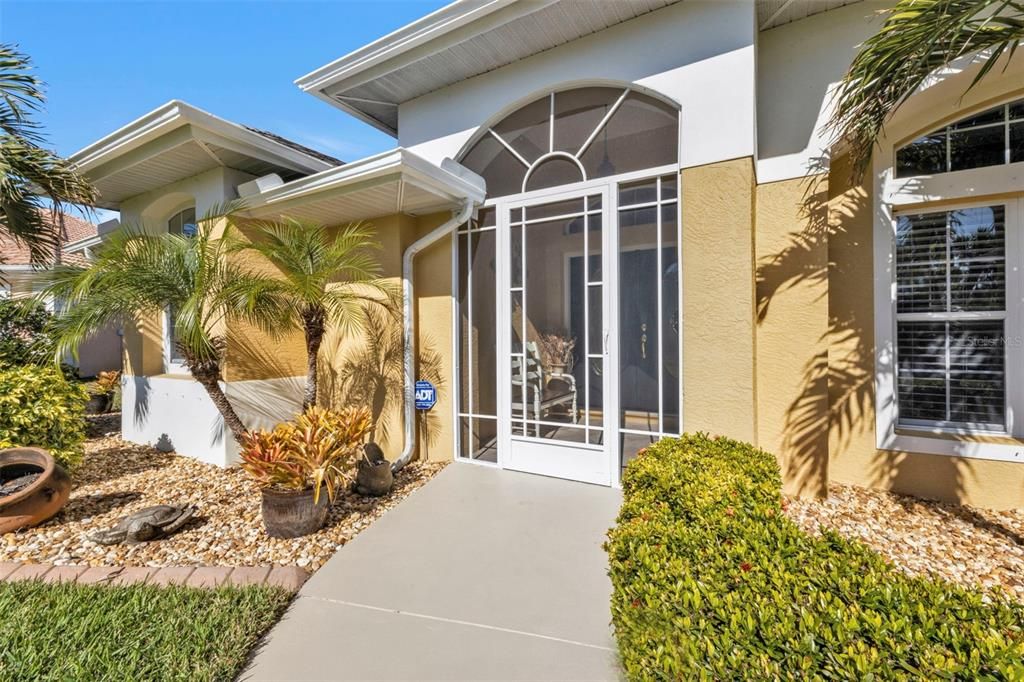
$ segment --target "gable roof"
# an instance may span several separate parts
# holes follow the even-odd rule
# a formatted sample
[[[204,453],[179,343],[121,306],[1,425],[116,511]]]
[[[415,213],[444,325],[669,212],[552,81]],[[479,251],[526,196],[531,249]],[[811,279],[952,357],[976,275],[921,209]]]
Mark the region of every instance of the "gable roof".
[[[684,0],[639,0],[598,2],[584,0],[458,0],[434,12],[295,80],[300,88],[391,135],[397,136],[399,105],[414,98],[473,77]],[[762,30],[862,0],[757,0],[757,22]]]
[[[68,250],[68,246],[80,241],[98,236],[98,228],[96,224],[64,213],[63,218],[63,229],[61,234],[62,252],[62,260],[69,263],[82,261],[83,257],[77,250]],[[7,266],[27,266],[31,264],[29,249],[22,243],[16,241],[5,233],[0,233],[0,270]],[[44,211],[46,224],[53,226],[53,214],[49,211]]]
[[[69,159],[96,187],[100,195],[97,205],[104,208],[117,209],[121,201],[190,176],[218,167],[232,168],[257,177],[275,172],[287,181],[306,176],[341,165],[341,161],[270,132],[241,125],[216,116],[180,100],[172,100],[73,154]]]

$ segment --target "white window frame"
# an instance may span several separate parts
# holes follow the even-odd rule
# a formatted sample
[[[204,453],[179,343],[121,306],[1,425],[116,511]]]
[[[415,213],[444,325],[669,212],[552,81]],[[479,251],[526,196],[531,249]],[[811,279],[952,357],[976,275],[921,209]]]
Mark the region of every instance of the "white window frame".
[[[1024,200],[1021,196],[983,198],[952,202],[932,201],[917,204],[912,193],[903,193],[888,183],[892,170],[891,166],[877,185],[874,251],[875,285],[875,363],[876,437],[878,449],[1007,461],[1024,461],[1024,317],[1021,310],[1024,294]],[[1006,296],[1005,337],[1006,429],[1000,430],[951,425],[900,425],[898,421],[896,350],[896,328],[897,324],[895,255],[897,222],[900,215],[936,212],[945,212],[974,207],[997,205],[1005,206],[1005,262]],[[991,167],[957,172],[966,175],[975,175],[974,181],[990,176]],[[965,189],[960,196],[982,193]],[[899,183],[905,183],[909,178],[900,178]],[[997,167],[1006,173],[1006,166]],[[975,191],[979,185],[971,183]]]
[[[169,308],[165,308],[162,314],[162,337],[163,357],[164,373],[169,374],[189,374],[189,371],[185,363],[184,359],[173,358],[171,352],[173,340],[172,337],[172,322]]]
[[[172,352],[173,341],[172,334],[173,327],[169,306],[162,312],[162,349],[164,374],[191,374],[183,358],[174,358]],[[197,210],[194,203],[190,203],[180,207],[169,214],[164,221],[164,228],[169,231],[169,222],[188,209]]]

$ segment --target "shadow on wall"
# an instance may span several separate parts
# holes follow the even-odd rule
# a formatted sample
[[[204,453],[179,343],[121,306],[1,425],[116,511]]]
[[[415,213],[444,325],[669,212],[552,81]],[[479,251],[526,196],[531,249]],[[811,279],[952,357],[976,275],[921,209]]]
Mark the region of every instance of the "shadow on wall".
[[[404,344],[401,319],[375,307],[364,309],[367,320],[366,330],[359,341],[340,335],[332,340],[332,347],[325,349],[328,356],[337,360],[321,363],[320,401],[330,408],[337,408],[352,405],[363,405],[370,408],[373,422],[369,436],[371,441],[399,446],[402,442],[404,379]],[[430,339],[418,344],[417,378],[429,381],[437,388],[439,400],[444,393],[446,383],[441,356]],[[429,447],[436,442],[443,427],[440,415],[433,411],[417,412],[417,429],[420,442]]]
[[[229,400],[247,427],[254,429],[270,429],[282,422],[296,417],[301,410],[305,385],[305,376],[294,376],[295,370],[281,362],[280,344],[291,342],[286,336],[268,338],[262,333],[244,334],[236,331],[230,335],[229,346],[230,350],[226,365],[232,380],[227,386]]]
[[[757,314],[759,324],[770,315],[774,297],[801,284],[816,286],[828,299],[828,323],[815,354],[805,363],[799,394],[787,407],[782,463],[784,478],[793,484],[790,493],[826,495],[830,458],[864,456],[864,468],[857,483],[920,496],[962,502],[972,462],[956,457],[915,455],[877,450],[875,443],[873,253],[873,216],[870,198],[862,185],[851,186],[848,158],[835,158],[830,172],[819,161],[815,170],[818,174],[807,179],[800,212],[802,230],[789,235],[787,247],[757,264]],[[827,259],[814,258],[827,252]]]

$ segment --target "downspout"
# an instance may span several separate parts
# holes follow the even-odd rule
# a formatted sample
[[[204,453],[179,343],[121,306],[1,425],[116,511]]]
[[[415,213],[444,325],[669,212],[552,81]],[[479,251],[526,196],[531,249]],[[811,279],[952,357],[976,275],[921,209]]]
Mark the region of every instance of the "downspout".
[[[405,250],[403,258],[403,327],[404,351],[404,449],[392,465],[392,471],[397,473],[411,460],[416,444],[415,421],[415,359],[416,355],[413,268],[413,261],[417,254],[449,234],[469,219],[474,207],[474,200],[467,198],[459,209],[453,211],[450,219],[412,244]]]

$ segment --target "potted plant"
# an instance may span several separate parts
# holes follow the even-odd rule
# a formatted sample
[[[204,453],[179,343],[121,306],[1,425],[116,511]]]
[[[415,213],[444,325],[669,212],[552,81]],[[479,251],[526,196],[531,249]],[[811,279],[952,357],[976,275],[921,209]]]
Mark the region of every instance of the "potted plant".
[[[113,404],[115,392],[120,383],[121,371],[105,371],[99,373],[95,382],[90,386],[89,397],[86,407],[87,414],[105,414],[109,412]]]
[[[369,410],[362,408],[348,408],[337,412],[311,405],[294,421],[281,424],[271,431],[260,430],[247,433],[242,438],[241,467],[262,486],[262,515],[267,534],[273,537],[290,538],[311,534],[321,528],[337,492],[349,481],[364,438],[371,425]]]
[[[539,335],[538,342],[541,361],[548,372],[557,375],[564,375],[572,372],[576,339],[565,334],[557,333],[544,333]]]

